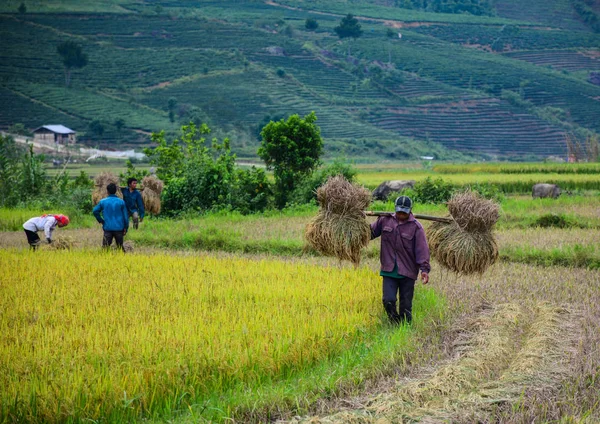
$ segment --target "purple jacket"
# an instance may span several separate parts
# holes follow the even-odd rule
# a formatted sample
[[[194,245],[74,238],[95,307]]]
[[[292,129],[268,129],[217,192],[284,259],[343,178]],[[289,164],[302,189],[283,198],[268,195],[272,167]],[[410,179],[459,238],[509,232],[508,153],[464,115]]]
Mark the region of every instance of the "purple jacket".
[[[380,254],[381,270],[385,272],[392,272],[396,263],[398,266],[398,274],[417,280],[419,269],[423,272],[429,273],[430,269],[429,258],[430,260],[430,254],[424,230],[422,226],[411,213],[408,220],[402,223],[397,220],[395,214],[380,216],[377,221],[371,224],[371,239],[381,236],[381,249]]]

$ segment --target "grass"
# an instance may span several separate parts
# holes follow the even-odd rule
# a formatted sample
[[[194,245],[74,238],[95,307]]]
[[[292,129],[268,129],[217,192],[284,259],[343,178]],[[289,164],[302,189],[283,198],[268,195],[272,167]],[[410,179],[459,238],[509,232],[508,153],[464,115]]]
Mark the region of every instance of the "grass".
[[[341,383],[355,385],[386,363],[390,365],[412,353],[427,333],[427,321],[442,321],[443,302],[431,289],[417,292],[415,316],[427,316],[410,329],[395,331],[382,324],[382,311],[376,295],[380,279],[368,269],[330,268],[263,259],[139,255],[124,263],[123,257],[91,251],[30,253],[19,249],[0,254],[2,309],[8,311],[0,317],[2,357],[0,416],[3,421],[25,420],[32,422],[60,421],[65,415],[76,421],[104,419],[116,423],[142,418],[163,419],[185,411],[208,420],[224,421],[229,417],[243,417],[252,414],[271,414],[283,406],[303,408],[313,396],[335,391]]]
[[[68,228],[91,228],[96,222],[95,218],[90,215],[85,215],[78,211],[70,211],[69,209],[61,210],[56,209],[52,210],[34,209],[14,209],[0,208],[0,231],[22,231],[23,229],[22,225],[30,218],[40,216],[44,214],[61,213],[66,215],[71,218]],[[59,230],[60,234],[63,230]]]

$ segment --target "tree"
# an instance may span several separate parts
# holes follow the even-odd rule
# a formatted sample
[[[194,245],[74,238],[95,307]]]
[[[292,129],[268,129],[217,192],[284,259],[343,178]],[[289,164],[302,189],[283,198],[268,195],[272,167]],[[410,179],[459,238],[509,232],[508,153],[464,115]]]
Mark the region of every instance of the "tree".
[[[274,170],[275,186],[275,200],[277,207],[281,209],[287,205],[289,195],[299,183],[313,172],[320,164],[320,157],[323,151],[323,143],[319,128],[315,123],[317,119],[316,114],[312,112],[303,119],[296,114],[291,116],[285,121],[271,122],[264,127],[261,133],[262,139],[258,154],[265,162],[267,169]]]
[[[363,32],[360,24],[356,18],[352,14],[348,14],[347,16],[343,18],[338,26],[334,28],[334,30],[340,39],[349,38],[356,39],[362,36]],[[348,55],[350,55],[350,45],[348,45]]]
[[[305,22],[305,28],[310,31],[312,31],[316,30],[319,26],[319,25],[316,19],[312,18],[307,18]]]
[[[103,135],[105,129],[104,126],[100,120],[96,119],[88,123],[88,127],[91,132],[100,137]]]
[[[124,119],[120,118],[116,118],[114,122],[114,125],[118,132],[121,132],[122,128],[125,126],[125,122]]]
[[[57,46],[57,52],[62,58],[65,71],[65,80],[67,88],[70,85],[72,69],[77,69],[85,67],[88,62],[88,57],[82,50],[81,46],[73,41],[66,41]]]
[[[18,8],[18,12],[21,14],[25,14],[27,10],[27,8],[25,4],[23,3],[22,2]]]
[[[343,18],[338,26],[334,28],[334,30],[340,39],[351,38],[355,39],[360,37],[363,33],[361,26],[357,19],[351,14],[349,14]]]
[[[177,105],[177,99],[174,97],[170,97],[168,100],[168,106],[167,104],[168,109],[170,122],[173,123],[175,120],[175,109]]]

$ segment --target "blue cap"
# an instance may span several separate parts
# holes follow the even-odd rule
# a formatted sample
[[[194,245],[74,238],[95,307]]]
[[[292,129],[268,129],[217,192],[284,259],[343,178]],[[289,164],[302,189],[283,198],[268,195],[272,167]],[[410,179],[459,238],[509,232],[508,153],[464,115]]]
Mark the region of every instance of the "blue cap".
[[[407,196],[399,196],[395,201],[395,211],[398,212],[410,213],[412,208],[412,200]]]

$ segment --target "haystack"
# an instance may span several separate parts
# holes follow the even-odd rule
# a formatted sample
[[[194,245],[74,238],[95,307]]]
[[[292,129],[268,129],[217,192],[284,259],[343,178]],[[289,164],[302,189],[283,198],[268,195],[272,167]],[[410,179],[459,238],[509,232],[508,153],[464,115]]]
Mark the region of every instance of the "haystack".
[[[119,188],[119,178],[115,176],[109,172],[102,172],[96,176],[94,180],[95,184],[95,187],[92,193],[92,201],[94,206],[99,203],[99,201],[108,196],[107,186],[111,183],[117,184],[117,190],[116,195],[122,199],[123,197],[121,190]]]
[[[485,199],[475,192],[466,191],[454,194],[448,203],[448,208],[453,219],[450,223],[435,222],[427,229],[427,239],[432,256],[445,268],[460,274],[466,275],[483,273],[487,268],[495,263],[498,257],[498,248],[492,232],[493,228],[499,217],[499,208],[498,204],[490,200]]]
[[[142,198],[146,211],[153,214],[159,214],[161,209],[161,204],[160,197],[164,187],[164,183],[159,179],[152,175],[150,175],[143,178],[142,183],[143,188],[141,191]]]
[[[349,260],[357,266],[360,262],[361,249],[369,244],[371,234],[369,225],[365,220],[363,211],[367,208],[371,201],[371,192],[363,187],[349,182],[342,175],[328,178],[326,183],[317,189],[317,198],[320,208],[317,216],[310,221],[305,232],[305,237],[309,245],[324,255],[337,257],[341,260]]]

